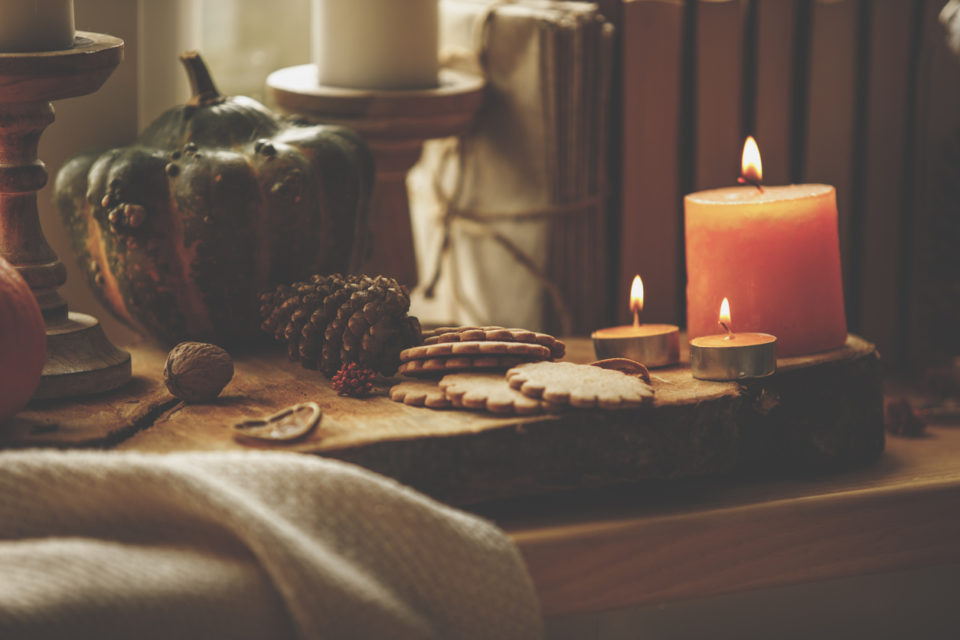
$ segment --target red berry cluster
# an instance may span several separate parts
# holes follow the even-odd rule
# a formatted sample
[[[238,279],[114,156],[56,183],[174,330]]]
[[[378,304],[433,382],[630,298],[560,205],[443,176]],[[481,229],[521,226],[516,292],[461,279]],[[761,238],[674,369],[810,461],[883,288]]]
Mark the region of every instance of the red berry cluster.
[[[375,372],[354,362],[348,362],[340,367],[332,379],[332,388],[342,396],[361,397],[369,394],[373,387],[373,382],[376,376]]]

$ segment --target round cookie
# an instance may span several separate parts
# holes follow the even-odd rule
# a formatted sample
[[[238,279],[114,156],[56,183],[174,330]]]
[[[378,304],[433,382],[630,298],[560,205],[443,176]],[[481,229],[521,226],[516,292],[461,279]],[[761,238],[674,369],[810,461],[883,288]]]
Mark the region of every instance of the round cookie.
[[[653,388],[638,377],[615,370],[566,362],[534,362],[513,367],[507,372],[506,377],[510,386],[533,398],[538,398],[551,405],[568,405],[580,408],[594,408],[614,409],[639,407],[646,401],[651,401],[654,394]]]
[[[565,353],[565,343],[548,334],[517,328],[507,328],[496,326],[488,326],[486,327],[443,327],[424,334],[423,344],[427,345],[450,342],[485,341],[500,341],[538,344],[546,347],[550,350],[552,359],[562,358]]]
[[[498,373],[458,373],[444,376],[439,383],[447,398],[454,406],[477,410],[482,410],[497,414],[526,415],[542,413],[545,408],[543,401],[528,397],[516,390],[511,388],[504,377]]]
[[[449,408],[451,404],[444,392],[436,383],[416,380],[409,380],[390,387],[390,399],[411,406],[418,406],[436,409]]]
[[[405,349],[400,352],[400,362],[415,360],[451,356],[481,355],[488,356],[519,356],[531,360],[541,360],[550,358],[550,350],[546,347],[539,344],[498,341],[471,341],[467,342],[449,342],[418,346]]]

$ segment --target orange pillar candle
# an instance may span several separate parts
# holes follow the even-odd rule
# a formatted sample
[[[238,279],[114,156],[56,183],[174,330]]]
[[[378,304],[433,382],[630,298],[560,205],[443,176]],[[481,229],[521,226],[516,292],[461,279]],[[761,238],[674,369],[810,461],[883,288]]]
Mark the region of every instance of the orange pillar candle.
[[[744,177],[754,185],[697,192],[684,197],[687,274],[687,317],[689,338],[715,333],[716,311],[724,295],[737,302],[739,329],[775,334],[779,357],[807,354],[841,347],[847,339],[841,272],[835,190],[832,186],[817,184],[759,187],[761,174],[758,152],[753,160],[745,146]]]

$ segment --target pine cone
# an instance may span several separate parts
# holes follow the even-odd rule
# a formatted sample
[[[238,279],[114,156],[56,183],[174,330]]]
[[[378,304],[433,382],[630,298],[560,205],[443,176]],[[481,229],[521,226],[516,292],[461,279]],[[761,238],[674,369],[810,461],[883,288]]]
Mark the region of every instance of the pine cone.
[[[311,308],[307,321],[299,327],[300,334],[298,356],[291,356],[295,359],[299,359],[305,368],[316,368],[320,359],[325,327],[335,315],[338,308],[362,282],[363,276],[349,276],[345,278],[337,274],[328,280],[324,280],[319,276],[314,276],[317,294],[321,300],[319,305]]]
[[[353,362],[386,375],[394,374],[399,364],[399,351],[420,343],[420,328],[417,319],[406,315],[410,303],[407,291],[392,278],[381,276],[374,278],[363,275],[314,276],[307,282],[281,286],[260,296],[262,328],[287,344],[289,356],[308,368],[319,368],[330,378],[346,363]]]
[[[334,362],[357,362],[365,367],[391,374],[395,371],[399,363],[399,349],[403,348],[400,344],[409,344],[419,336],[409,336],[406,311],[409,307],[409,298],[405,290],[391,278],[379,277],[366,290],[354,294],[328,328],[329,333],[340,332],[340,351],[335,354],[336,342],[325,351],[323,367],[332,369]]]

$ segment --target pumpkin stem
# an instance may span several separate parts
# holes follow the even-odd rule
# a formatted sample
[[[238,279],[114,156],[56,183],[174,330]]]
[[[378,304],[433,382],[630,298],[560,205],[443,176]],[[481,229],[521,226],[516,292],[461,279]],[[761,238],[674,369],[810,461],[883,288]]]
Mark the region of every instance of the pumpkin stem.
[[[214,83],[205,63],[197,50],[182,53],[179,57],[186,70],[192,93],[192,97],[187,104],[191,106],[207,106],[222,103],[226,98],[219,92]]]

